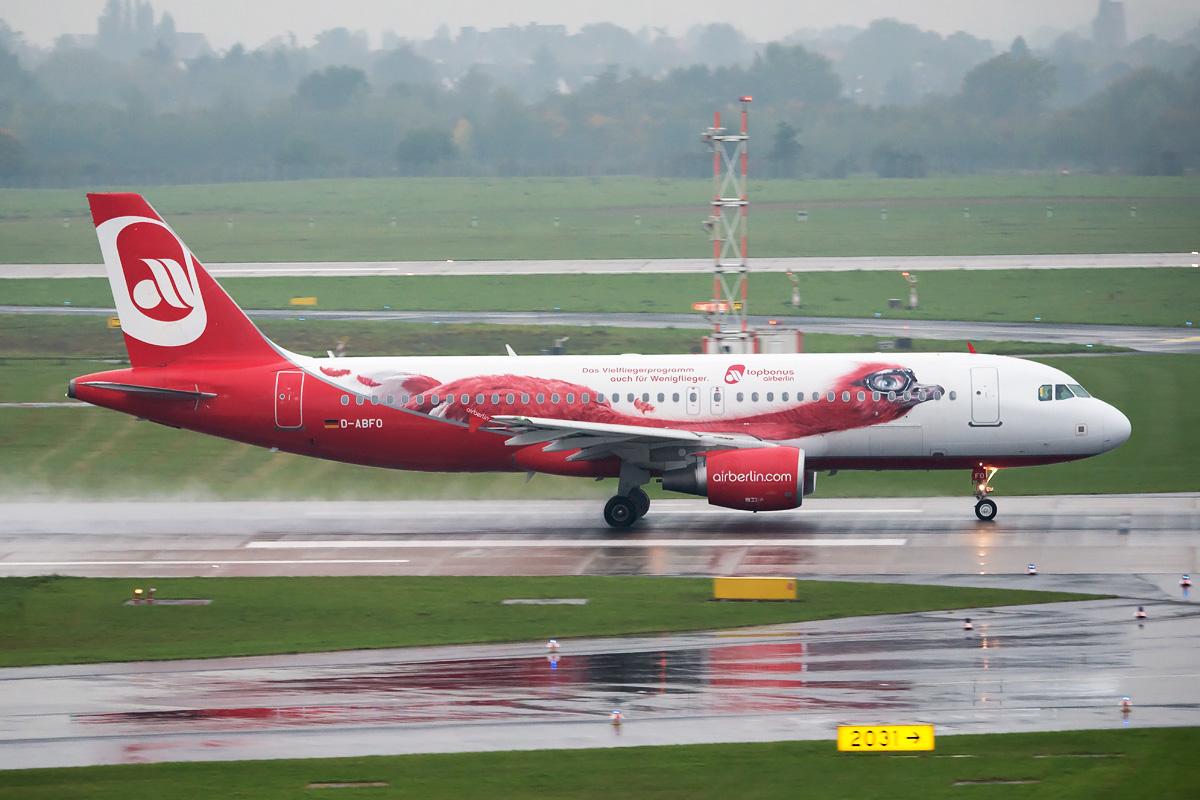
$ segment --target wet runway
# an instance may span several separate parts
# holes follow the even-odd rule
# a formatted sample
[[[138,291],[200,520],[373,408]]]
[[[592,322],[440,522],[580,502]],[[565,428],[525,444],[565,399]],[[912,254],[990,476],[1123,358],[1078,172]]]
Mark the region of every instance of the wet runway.
[[[797,511],[753,514],[715,508],[700,500],[655,500],[648,516],[629,531],[616,532],[600,520],[603,501],[331,502],[37,502],[0,504],[0,575],[67,574],[97,576],[387,574],[405,575],[544,574],[643,575],[895,575],[1022,576],[1028,563],[1037,563],[1044,579],[1077,583],[1079,576],[1174,575],[1200,571],[1200,493],[1040,497],[998,497],[999,515],[993,524],[977,521],[971,497],[838,499],[810,499]]]
[[[220,760],[834,738],[837,724],[933,724],[937,734],[1193,725],[1200,721],[1200,618],[1194,605],[1176,600],[1145,603],[1150,619],[1136,624],[1128,600],[1112,600],[967,612],[977,622],[974,631],[960,629],[961,611],[847,619],[731,632],[563,642],[558,656],[548,656],[542,643],[429,648],[181,662],[0,669],[0,768],[189,760]],[[614,708],[625,718],[618,730],[608,720]],[[1131,714],[1119,710],[1123,695],[1134,702]]]
[[[553,661],[542,642],[174,662],[0,669],[0,768],[84,764],[833,738],[837,724],[933,724],[938,734],[1200,724],[1200,614],[1178,585],[1180,571],[1199,572],[1200,494],[1000,498],[1000,517],[990,525],[974,520],[970,498],[811,500],[796,512],[753,515],[711,508],[700,501],[656,501],[640,527],[620,535],[598,523],[599,502],[357,503],[0,503],[0,573],[154,576],[316,574],[625,574],[656,575],[777,574],[824,578],[1093,591],[1119,595],[1117,600],[858,618],[740,631],[565,642]],[[618,731],[608,721],[618,707],[626,720]],[[1128,694],[1135,710],[1124,716],[1118,704]],[[1140,625],[1132,616],[1140,604],[1150,617]],[[974,631],[960,629],[965,614],[975,619]]]
[[[711,271],[711,259],[580,259],[561,260],[342,262],[212,263],[204,266],[217,279],[225,277],[412,275],[447,275],[644,274],[694,272],[705,273]],[[867,271],[917,270],[926,271],[960,270],[1140,268],[1191,267],[1200,261],[1195,253],[1158,253],[1118,254],[1079,254],[826,257],[754,258],[752,267],[756,272]],[[0,278],[71,278],[104,277],[103,263],[88,264],[0,264]]]

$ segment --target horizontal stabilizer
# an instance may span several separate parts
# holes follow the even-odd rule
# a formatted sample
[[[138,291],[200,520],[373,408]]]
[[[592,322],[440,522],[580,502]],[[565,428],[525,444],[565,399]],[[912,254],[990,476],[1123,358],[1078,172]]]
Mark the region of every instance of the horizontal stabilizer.
[[[169,400],[184,400],[197,402],[202,399],[208,399],[216,397],[215,393],[187,390],[172,389],[111,382],[91,381],[79,385],[92,388],[109,390],[158,399]],[[75,381],[71,380],[69,390],[69,396],[75,398]]]

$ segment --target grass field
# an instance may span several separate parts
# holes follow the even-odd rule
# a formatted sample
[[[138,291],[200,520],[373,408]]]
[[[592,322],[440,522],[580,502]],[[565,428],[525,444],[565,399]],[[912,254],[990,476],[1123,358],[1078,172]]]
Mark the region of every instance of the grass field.
[[[619,177],[598,179],[364,179],[145,188],[141,190],[204,261],[426,260],[706,257],[711,251],[698,223],[708,215],[712,182]],[[1196,220],[1200,218],[1200,178],[1152,178],[1084,176],[966,176],[912,180],[752,181],[752,256],[851,255],[925,255],[1099,252],[1189,252],[1197,248]],[[0,263],[71,263],[96,261],[98,256],[83,190],[9,190],[0,190]],[[808,222],[797,222],[797,210],[808,211]]]
[[[799,584],[797,603],[713,603],[711,580],[698,578],[512,577],[189,578],[153,580],[159,598],[206,598],[214,601],[208,606],[127,606],[122,604],[147,580],[48,577],[0,579],[0,666],[193,658],[479,642],[518,641],[737,627],[861,615],[1092,599],[1093,595],[994,589],[806,581]],[[501,605],[505,598],[588,598],[587,605]]]
[[[607,498],[613,484],[539,475],[528,485],[519,474],[453,475],[401,472],[340,464],[267,451],[194,433],[166,428],[99,408],[0,408],[0,497],[56,496],[79,497],[304,498],[350,499],[567,498]],[[1114,452],[1073,463],[1001,471],[995,482],[1000,500],[1006,495],[1194,491],[1200,451],[1200,416],[1195,413],[1195,398],[1200,396],[1200,371],[1196,356],[1135,354],[1092,358],[1038,358],[1071,374],[1095,395],[1119,407],[1133,422],[1131,439]],[[968,503],[968,475],[960,472],[845,472],[818,480],[816,497],[962,495]],[[102,363],[53,359],[43,362],[7,361],[0,365],[0,399],[24,401],[62,400],[66,378],[106,368]]]
[[[1200,728],[1136,729],[937,737],[934,753],[856,754],[836,752],[833,741],[818,741],[326,759],[132,765],[64,769],[0,771],[0,798],[126,800],[131,797],[196,798],[247,796],[268,800],[332,795],[349,797],[490,798],[779,798],[810,794],[829,799],[1002,797],[1107,800],[1192,798],[1198,771],[1193,754],[1200,745]],[[312,783],[381,782],[384,786],[335,789],[309,788]]]
[[[750,280],[750,312],[781,317],[814,316],[1030,322],[1184,326],[1188,321],[1200,326],[1200,270],[1185,268],[1139,269],[976,271],[941,271],[919,274],[920,307],[916,312],[889,308],[889,298],[907,298],[907,287],[901,275],[883,272],[804,273],[800,281],[804,307],[798,311],[790,306],[791,286],[785,274],[757,273]],[[552,311],[599,313],[646,312],[692,314],[691,303],[712,297],[711,274],[698,273],[682,275],[593,276],[589,275],[454,277],[450,276],[231,278],[221,282],[241,307],[248,309],[290,309],[293,297],[317,297],[319,310]],[[0,279],[0,305],[113,307],[112,293],[105,279]]]

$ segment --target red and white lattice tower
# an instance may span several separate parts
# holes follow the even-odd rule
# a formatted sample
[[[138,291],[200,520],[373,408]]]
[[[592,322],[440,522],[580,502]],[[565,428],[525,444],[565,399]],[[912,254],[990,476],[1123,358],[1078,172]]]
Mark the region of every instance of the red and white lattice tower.
[[[713,302],[705,309],[714,325],[714,332],[739,338],[751,336],[748,317],[747,290],[748,265],[747,218],[748,107],[751,97],[741,97],[740,132],[730,132],[721,126],[720,111],[715,112],[713,124],[702,136],[713,152],[714,190],[711,215],[706,223],[713,246]]]

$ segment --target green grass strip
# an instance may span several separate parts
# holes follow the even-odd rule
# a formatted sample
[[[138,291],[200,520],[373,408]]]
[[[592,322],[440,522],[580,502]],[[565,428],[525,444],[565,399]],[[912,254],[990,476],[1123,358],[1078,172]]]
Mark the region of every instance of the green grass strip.
[[[603,800],[626,798],[760,798],[817,797],[829,800],[873,798],[944,798],[1009,797],[1072,800],[1185,799],[1194,797],[1197,770],[1193,754],[1200,745],[1200,727],[952,736],[938,736],[936,751],[918,754],[850,754],[836,752],[833,741],[815,741],[322,759],[132,765],[54,769],[0,771],[0,800],[171,798],[253,797],[263,800],[322,797],[425,798],[575,798]],[[387,786],[333,789],[308,788],[311,783],[379,782]],[[1004,781],[1031,781],[1004,786]]]
[[[707,257],[710,246],[698,223],[710,213],[711,181],[615,177],[603,178],[331,180],[140,188],[203,261],[431,260]],[[757,258],[814,255],[931,255],[1126,252],[1189,252],[1195,249],[1195,222],[1200,212],[1200,177],[1048,176],[938,176],[919,180],[750,181],[751,254]],[[93,261],[98,257],[84,190],[7,190],[0,190],[0,263],[73,263]],[[796,219],[800,209],[809,212],[805,223]]]
[[[797,602],[737,603],[712,601],[712,580],[697,578],[579,577],[378,577],[97,579],[52,576],[0,579],[0,666],[217,657],[477,642],[498,642],[737,627],[874,614],[1090,599],[1095,596],[1053,592],[815,581],[799,583]],[[123,606],[137,588],[156,587],[158,599],[212,599],[209,606]],[[588,598],[587,605],[501,605],[505,598]]]

